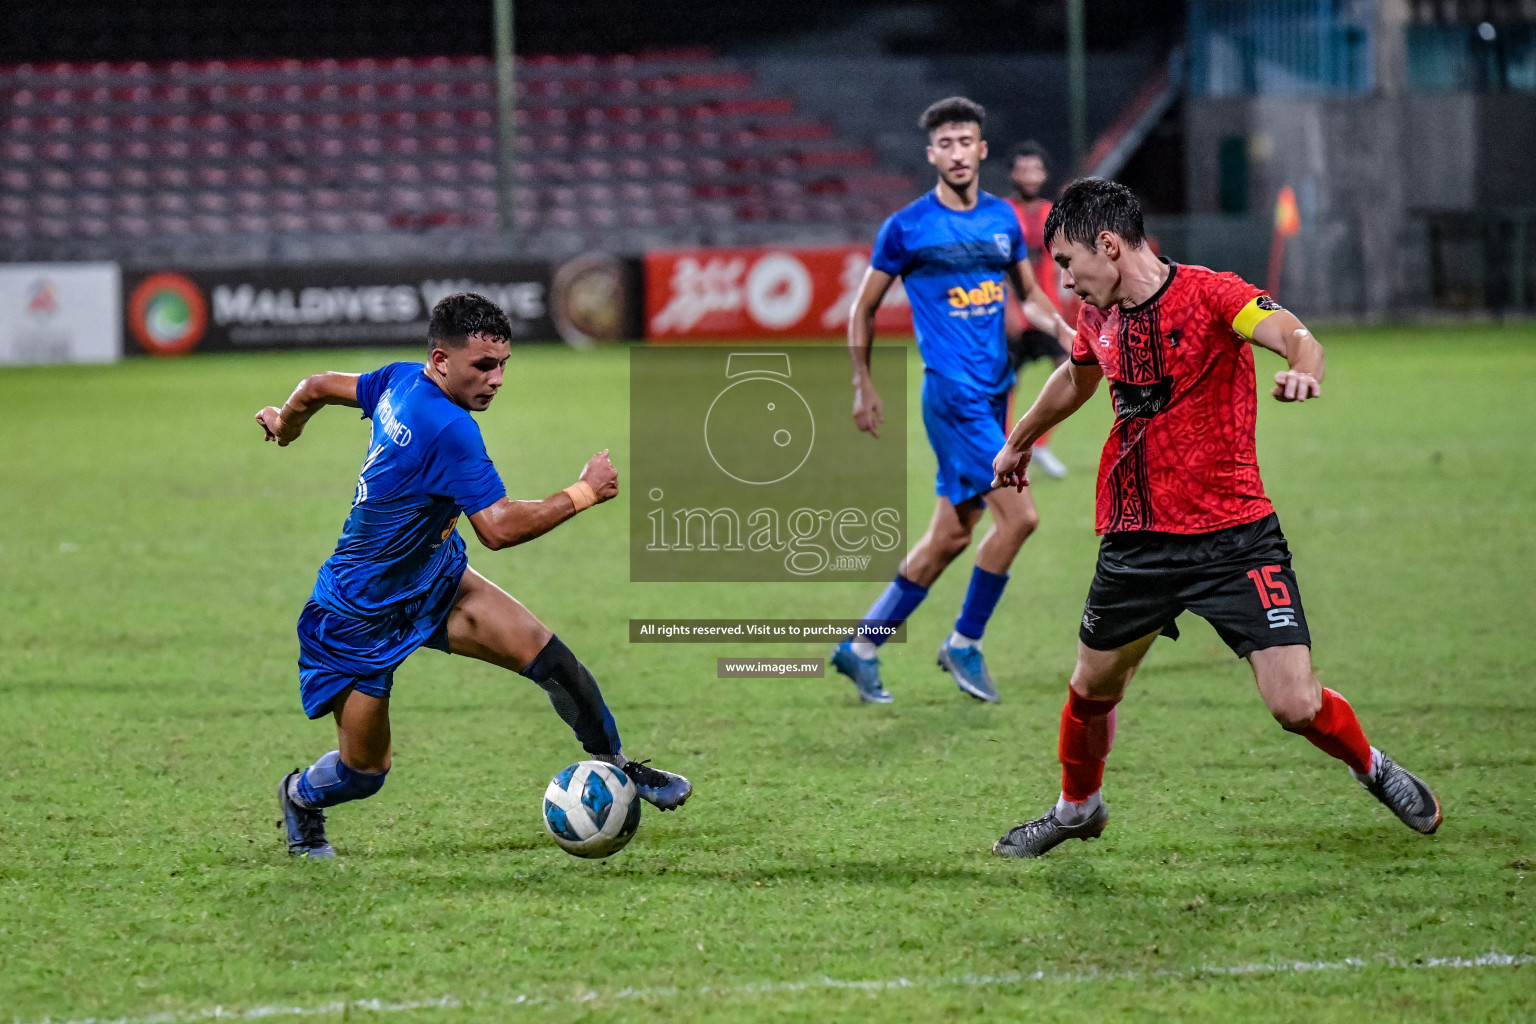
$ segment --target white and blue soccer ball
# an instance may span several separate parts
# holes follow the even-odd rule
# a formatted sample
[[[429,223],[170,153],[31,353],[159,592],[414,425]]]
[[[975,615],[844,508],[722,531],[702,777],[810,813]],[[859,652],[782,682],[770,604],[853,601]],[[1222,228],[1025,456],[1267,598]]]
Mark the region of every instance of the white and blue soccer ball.
[[[604,858],[621,850],[636,832],[640,821],[641,803],[635,783],[620,769],[603,761],[585,760],[566,767],[551,780],[544,795],[543,812],[545,827],[557,843],[567,852],[583,858]]]

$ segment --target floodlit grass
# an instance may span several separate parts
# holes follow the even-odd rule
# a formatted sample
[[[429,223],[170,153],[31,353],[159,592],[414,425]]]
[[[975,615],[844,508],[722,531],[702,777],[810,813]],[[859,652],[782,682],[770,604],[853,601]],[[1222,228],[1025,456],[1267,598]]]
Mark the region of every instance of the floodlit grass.
[[[337,862],[291,862],[275,825],[276,779],[332,746],[331,725],[306,722],[297,702],[295,617],[346,516],[367,426],[346,410],[325,411],[291,449],[263,445],[251,415],[313,369],[369,369],[399,354],[357,352],[212,358],[0,373],[0,1018],[22,1022],[378,1001],[441,1004],[387,1014],[387,1020],[937,1020],[965,1016],[1074,1020],[1516,1020],[1536,1016],[1536,966],[1406,966],[1416,959],[1534,953],[1536,584],[1536,331],[1491,329],[1325,332],[1331,366],[1323,400],[1294,408],[1262,400],[1260,458],[1295,554],[1323,680],[1351,698],[1371,739],[1438,788],[1447,822],[1433,839],[1408,832],[1322,753],[1272,724],[1241,665],[1203,623],[1184,618],[1184,640],[1159,643],[1126,700],[1104,790],[1115,815],[1106,837],[1027,864],[991,857],[992,840],[1056,795],[1055,729],[1093,560],[1092,470],[1108,421],[1104,394],[1057,436],[1073,476],[1037,484],[1043,524],[1022,554],[986,644],[1005,703],[990,708],[961,697],[931,658],[959,607],[970,559],[941,580],[885,663],[894,706],[861,708],[843,680],[716,680],[717,655],[823,655],[823,648],[627,644],[630,616],[857,616],[879,590],[873,584],[630,585],[623,506],[603,505],[529,546],[470,558],[560,633],[602,682],[632,755],[690,775],[697,795],[679,814],[647,813],[636,841],[607,863],[570,859],[542,834],[537,801],[549,776],[580,753],[536,686],[485,665],[423,651],[400,671],[394,704],[396,767],[379,797],[331,813]],[[591,451],[608,446],[626,467],[626,354],[539,348],[514,352],[511,383],[481,425],[512,492],[537,498],[569,484]],[[930,514],[932,456],[914,427],[909,488],[914,522]],[[1220,972],[1303,961],[1324,969]]]

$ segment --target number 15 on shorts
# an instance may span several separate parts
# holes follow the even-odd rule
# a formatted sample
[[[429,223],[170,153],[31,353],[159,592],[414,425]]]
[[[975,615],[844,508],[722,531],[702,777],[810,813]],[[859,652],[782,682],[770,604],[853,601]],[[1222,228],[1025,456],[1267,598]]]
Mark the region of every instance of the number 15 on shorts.
[[[1248,571],[1247,575],[1254,583],[1271,628],[1294,627],[1298,625],[1289,587],[1281,576],[1284,567],[1278,565],[1269,565]]]

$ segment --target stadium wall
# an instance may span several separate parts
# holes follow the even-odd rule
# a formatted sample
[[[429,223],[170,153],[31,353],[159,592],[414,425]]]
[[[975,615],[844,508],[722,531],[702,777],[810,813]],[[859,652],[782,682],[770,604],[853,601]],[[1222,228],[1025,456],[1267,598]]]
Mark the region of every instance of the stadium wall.
[[[1256,211],[1270,210],[1282,185],[1296,189],[1303,230],[1288,245],[1281,291],[1304,313],[1382,318],[1427,308],[1437,291],[1430,224],[1435,217],[1487,218],[1536,206],[1536,178],[1528,173],[1528,154],[1536,151],[1536,96],[1408,93],[1354,98],[1240,97],[1190,100],[1186,114],[1186,196],[1190,212],[1211,215],[1220,212],[1222,144],[1241,138],[1247,155],[1246,208]]]

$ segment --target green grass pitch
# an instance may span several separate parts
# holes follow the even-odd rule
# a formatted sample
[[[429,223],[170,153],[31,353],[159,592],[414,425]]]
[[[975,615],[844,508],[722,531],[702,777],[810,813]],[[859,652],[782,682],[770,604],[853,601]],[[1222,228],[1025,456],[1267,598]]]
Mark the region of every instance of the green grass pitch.
[[[1055,732],[1093,557],[1091,473],[1108,421],[1104,393],[1058,434],[1072,477],[1036,484],[1043,524],[1022,554],[986,643],[1005,703],[993,708],[964,699],[932,663],[970,574],[967,556],[940,582],[885,665],[894,706],[861,708],[843,680],[716,680],[717,654],[825,654],[822,648],[627,644],[630,616],[857,616],[879,589],[874,584],[630,585],[623,506],[602,506],[529,546],[492,554],[471,541],[471,563],[521,597],[594,669],[633,754],[690,775],[697,795],[680,814],[647,813],[635,842],[606,863],[570,859],[543,835],[537,804],[548,777],[580,753],[536,687],[511,674],[428,650],[402,668],[394,697],[396,768],[380,797],[332,812],[337,862],[291,862],[275,825],[275,780],[333,745],[331,724],[306,722],[297,703],[294,620],[345,516],[365,444],[364,424],[347,410],[326,410],[291,449],[262,444],[251,415],[314,369],[372,369],[399,352],[292,354],[0,371],[0,1020],[195,1020],[210,1012],[402,1021],[1027,1020],[1510,1021],[1536,1018],[1536,798],[1536,330],[1487,328],[1323,332],[1331,369],[1320,402],[1287,408],[1261,398],[1260,460],[1296,556],[1323,680],[1350,697],[1372,739],[1439,789],[1447,822],[1432,839],[1409,833],[1328,758],[1268,719],[1245,667],[1187,615],[1181,642],[1159,642],[1125,702],[1104,791],[1115,816],[1103,841],[1068,844],[1037,863],[993,858],[993,839],[1056,795]],[[517,349],[507,389],[480,422],[512,492],[539,498],[569,483],[591,451],[608,446],[626,467],[626,353]],[[932,456],[914,428],[909,489],[914,522],[930,513]]]

